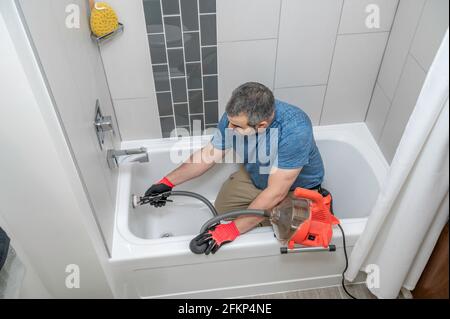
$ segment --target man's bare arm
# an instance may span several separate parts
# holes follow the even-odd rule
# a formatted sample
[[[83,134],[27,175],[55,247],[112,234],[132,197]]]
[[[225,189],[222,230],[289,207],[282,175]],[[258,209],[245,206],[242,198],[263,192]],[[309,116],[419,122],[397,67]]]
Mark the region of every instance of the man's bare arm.
[[[195,152],[182,164],[177,168],[171,172],[165,177],[175,185],[179,185],[187,181],[199,176],[203,174],[223,158],[225,151],[214,148],[212,144],[208,143],[205,147]]]
[[[250,205],[248,209],[257,209],[270,210],[280,202],[288,195],[290,188],[301,171],[301,169],[277,169],[270,174],[268,182],[268,187],[260,193]],[[251,230],[265,219],[262,217],[245,216],[235,219],[236,226],[241,234]]]

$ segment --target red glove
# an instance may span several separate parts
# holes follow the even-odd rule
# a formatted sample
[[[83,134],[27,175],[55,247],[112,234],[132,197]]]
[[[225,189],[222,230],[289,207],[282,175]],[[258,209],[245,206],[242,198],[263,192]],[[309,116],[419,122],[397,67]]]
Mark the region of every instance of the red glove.
[[[231,242],[237,238],[240,234],[240,233],[236,226],[235,222],[224,224],[220,224],[213,226],[192,240],[197,247],[204,247],[205,249],[201,249],[202,253],[204,252],[207,256],[210,253],[215,254],[220,247],[225,244]]]

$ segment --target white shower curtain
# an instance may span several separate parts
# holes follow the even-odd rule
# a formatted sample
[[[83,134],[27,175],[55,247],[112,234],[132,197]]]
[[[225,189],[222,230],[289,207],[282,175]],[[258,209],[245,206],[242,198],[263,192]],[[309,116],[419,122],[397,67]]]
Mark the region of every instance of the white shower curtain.
[[[410,118],[390,168],[388,175],[362,235],[355,245],[349,260],[349,266],[345,278],[350,281],[354,280],[360,270],[370,273],[369,290],[379,298],[396,298],[402,287],[413,290],[430,256],[442,229],[448,220],[449,208],[449,40],[448,31],[429,72],[416,106]]]

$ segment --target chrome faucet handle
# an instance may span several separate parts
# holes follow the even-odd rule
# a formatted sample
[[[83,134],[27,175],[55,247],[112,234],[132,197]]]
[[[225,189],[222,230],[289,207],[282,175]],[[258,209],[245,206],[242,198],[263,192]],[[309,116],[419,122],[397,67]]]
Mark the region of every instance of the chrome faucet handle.
[[[107,159],[108,167],[111,169],[118,168],[119,166],[119,162],[118,158],[121,157],[138,155],[140,156],[137,156],[132,160],[129,162],[137,162],[144,163],[149,162],[149,158],[147,149],[145,147],[141,147],[141,148],[130,149],[120,150],[109,149],[107,152]]]

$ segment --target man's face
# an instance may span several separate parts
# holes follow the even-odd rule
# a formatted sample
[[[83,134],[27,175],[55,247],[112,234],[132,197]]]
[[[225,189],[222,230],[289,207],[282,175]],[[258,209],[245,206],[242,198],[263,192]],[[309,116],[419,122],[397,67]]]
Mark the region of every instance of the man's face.
[[[254,135],[257,131],[261,131],[265,129],[269,125],[268,121],[263,121],[253,127],[248,124],[248,118],[246,114],[241,113],[237,116],[228,116],[229,123],[228,128],[232,129],[241,135]]]

